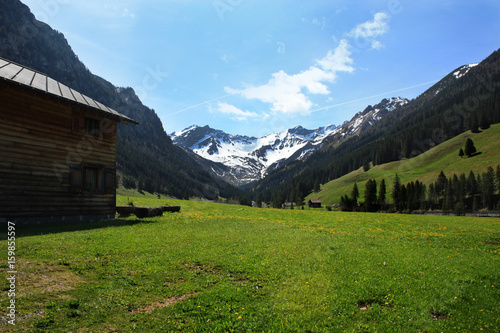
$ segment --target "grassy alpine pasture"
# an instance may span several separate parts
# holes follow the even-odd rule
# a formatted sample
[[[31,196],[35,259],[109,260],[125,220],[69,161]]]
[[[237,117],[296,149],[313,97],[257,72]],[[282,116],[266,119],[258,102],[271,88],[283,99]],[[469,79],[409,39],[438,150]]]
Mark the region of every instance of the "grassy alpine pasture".
[[[321,186],[321,191],[317,193],[312,193],[305,198],[306,203],[309,199],[321,199],[325,205],[340,203],[340,198],[345,195],[350,195],[355,182],[363,194],[366,182],[370,179],[375,179],[379,185],[381,180],[385,178],[389,199],[392,192],[392,186],[396,173],[400,176],[401,184],[405,185],[410,182],[418,180],[428,185],[436,180],[442,170],[447,177],[464,173],[468,175],[471,170],[477,175],[486,171],[489,166],[493,168],[500,164],[500,151],[497,146],[500,141],[500,124],[496,124],[478,133],[465,132],[413,158],[397,161],[375,166],[366,172],[361,168]],[[459,158],[458,151],[463,148],[468,137],[474,142],[479,154],[470,158]]]
[[[461,332],[500,331],[500,219],[331,212],[324,211],[260,209],[192,201],[118,196],[118,204],[152,205],[182,205],[181,213],[165,213],[162,217],[139,219],[133,216],[110,222],[72,224],[68,226],[34,227],[17,227],[16,249],[17,271],[16,302],[18,314],[16,326],[11,326],[1,319],[1,331],[64,332]],[[5,318],[8,303],[6,278],[2,278],[4,285],[0,305],[0,317]],[[0,242],[0,253],[8,253],[4,233]],[[1,270],[7,276],[6,256],[2,255]]]

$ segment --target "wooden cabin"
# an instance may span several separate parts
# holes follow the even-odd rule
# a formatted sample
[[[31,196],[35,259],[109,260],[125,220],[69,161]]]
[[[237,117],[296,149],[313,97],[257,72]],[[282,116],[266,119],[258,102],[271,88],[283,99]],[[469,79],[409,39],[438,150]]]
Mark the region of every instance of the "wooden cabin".
[[[293,209],[293,207],[297,207],[299,205],[295,202],[286,202],[282,204],[282,209]]]
[[[308,204],[310,208],[322,208],[322,202],[323,201],[319,200],[312,199],[308,201]]]
[[[138,124],[137,122],[98,102],[54,80],[48,76],[0,57],[0,223],[11,222],[41,223],[54,221],[97,220],[114,218],[116,202],[116,158],[117,122]]]

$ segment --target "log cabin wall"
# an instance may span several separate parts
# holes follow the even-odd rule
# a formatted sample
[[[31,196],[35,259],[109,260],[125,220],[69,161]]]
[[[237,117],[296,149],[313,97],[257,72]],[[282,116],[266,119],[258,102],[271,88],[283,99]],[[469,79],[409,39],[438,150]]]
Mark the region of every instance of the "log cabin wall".
[[[107,119],[103,114],[78,104],[62,100],[26,87],[13,85],[0,80],[0,221],[27,222],[90,220],[114,218],[116,199],[116,120]]]

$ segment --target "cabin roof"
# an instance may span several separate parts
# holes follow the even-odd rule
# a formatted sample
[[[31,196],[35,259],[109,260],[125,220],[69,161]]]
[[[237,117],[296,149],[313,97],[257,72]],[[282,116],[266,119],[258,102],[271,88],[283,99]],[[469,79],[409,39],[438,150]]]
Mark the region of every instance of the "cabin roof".
[[[119,120],[120,122],[138,124],[138,122],[118,112],[113,109],[102,104],[95,100],[76,91],[53,79],[44,74],[0,57],[0,80],[4,80],[19,85],[29,87],[60,99],[67,100],[92,109],[111,117]]]
[[[321,200],[315,199],[310,199],[309,202],[313,204],[321,204],[322,202]]]

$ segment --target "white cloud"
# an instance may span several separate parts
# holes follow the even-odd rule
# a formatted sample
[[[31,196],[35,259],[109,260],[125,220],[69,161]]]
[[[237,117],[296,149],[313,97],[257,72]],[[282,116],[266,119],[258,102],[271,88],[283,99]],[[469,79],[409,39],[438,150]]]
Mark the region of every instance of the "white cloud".
[[[347,35],[358,40],[365,40],[371,43],[372,49],[379,49],[384,45],[376,39],[376,38],[381,36],[388,32],[389,28],[387,21],[389,18],[387,14],[382,12],[379,12],[374,15],[373,21],[368,21],[358,25]]]
[[[256,113],[248,111],[244,111],[230,104],[225,103],[221,102],[218,102],[218,111],[222,113],[232,115],[232,119],[240,121],[245,120],[250,117],[258,117],[260,116]]]
[[[229,63],[233,58],[232,56],[225,54],[219,58],[221,59],[221,60],[226,63]]]
[[[131,19],[135,19],[135,14],[131,12],[130,12],[128,8],[124,8],[122,12],[122,16],[126,17],[130,17]]]
[[[345,6],[336,10],[336,14],[338,15],[347,10],[348,8]]]
[[[236,94],[248,99],[254,99],[272,105],[271,110],[276,113],[291,114],[310,114],[313,103],[310,99],[310,95],[330,95],[329,87],[325,83],[331,83],[336,80],[338,72],[346,72],[350,73],[354,71],[354,61],[351,57],[351,45],[347,39],[342,39],[337,47],[333,50],[329,50],[322,59],[317,59],[312,67],[297,74],[291,75],[282,70],[273,74],[271,79],[265,84],[260,86],[250,86],[240,89],[225,87],[225,91],[229,94]],[[380,49],[383,45],[376,38],[386,33],[389,28],[387,22],[388,18],[387,14],[380,12],[375,15],[373,20],[358,25],[346,35],[350,38],[365,39],[371,44],[372,49]]]
[[[372,49],[381,49],[384,45],[379,41],[374,40],[376,41],[372,41]]]
[[[238,94],[248,99],[256,99],[266,103],[272,103],[272,111],[288,114],[300,113],[307,114],[313,104],[309,99],[301,90],[305,90],[312,94],[330,94],[328,87],[321,82],[327,81],[332,82],[335,78],[335,74],[330,71],[326,71],[314,66],[307,70],[295,75],[290,75],[283,71],[274,73],[268,83],[260,86],[250,86],[244,89],[233,89],[226,86],[225,91],[231,94]]]
[[[325,29],[326,25],[326,19],[324,16],[322,19],[314,18],[312,21],[313,24],[318,26],[322,28],[323,29]]]
[[[324,58],[316,61],[323,69],[334,72],[341,71],[350,72],[354,71],[354,67],[350,66],[354,62],[352,58],[350,58],[351,54],[350,49],[349,51],[350,45],[346,39],[341,40],[339,45],[332,53],[331,49]]]
[[[280,54],[285,54],[286,50],[286,48],[285,43],[281,42],[278,42],[277,45],[278,45],[277,52]]]
[[[349,45],[344,39],[337,48],[332,53],[330,50],[325,58],[316,61],[319,66],[311,66],[309,69],[294,75],[290,75],[282,70],[273,74],[271,79],[266,84],[259,86],[250,86],[243,89],[235,89],[228,87],[225,88],[226,92],[232,94],[238,94],[248,99],[256,99],[266,103],[272,104],[271,111],[287,114],[308,114],[313,104],[309,98],[305,93],[326,95],[330,94],[328,87],[324,82],[333,82],[337,77],[336,72],[342,71],[351,72],[355,69],[349,65],[354,61],[350,58]]]

